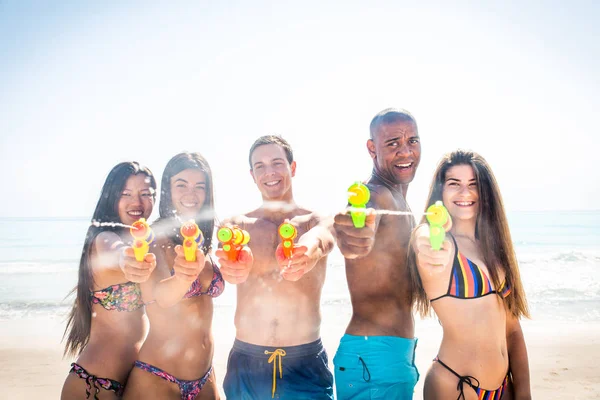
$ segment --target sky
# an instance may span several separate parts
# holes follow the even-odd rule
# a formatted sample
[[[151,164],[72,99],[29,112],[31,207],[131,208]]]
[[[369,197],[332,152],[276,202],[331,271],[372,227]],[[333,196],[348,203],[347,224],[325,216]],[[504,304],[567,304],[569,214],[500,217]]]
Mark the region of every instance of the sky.
[[[366,149],[369,123],[375,114],[387,107],[407,108],[417,119],[422,146],[422,160],[407,197],[412,209],[421,212],[435,165],[444,153],[460,148],[475,150],[488,160],[499,182],[507,210],[599,210],[600,170],[597,166],[600,122],[600,3],[592,1],[461,2],[357,1],[332,2],[242,1],[155,2],[122,0],[113,2],[0,0],[0,178],[3,189],[0,198],[0,217],[91,217],[107,172],[120,161],[135,160],[147,165],[159,179],[169,158],[184,150],[203,153],[213,169],[217,215],[222,218],[251,210],[260,204],[260,195],[248,171],[248,150],[255,139],[264,134],[280,134],[293,145],[297,167],[293,192],[299,204],[331,215],[345,207],[347,186],[369,176],[373,163]]]

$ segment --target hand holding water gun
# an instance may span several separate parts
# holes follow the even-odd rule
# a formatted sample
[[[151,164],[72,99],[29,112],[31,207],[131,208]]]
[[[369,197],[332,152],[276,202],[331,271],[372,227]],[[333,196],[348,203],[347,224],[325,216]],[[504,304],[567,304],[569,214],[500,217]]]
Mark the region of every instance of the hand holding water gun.
[[[176,255],[173,266],[173,276],[183,281],[190,283],[196,280],[205,267],[206,258],[202,250],[198,249],[198,245],[192,236],[192,242],[186,247],[185,239],[183,245],[178,245],[174,248]],[[191,255],[193,255],[193,259],[189,259]]]
[[[445,234],[451,227],[451,219],[446,208],[441,201],[440,200],[428,207],[425,215],[430,225],[422,225],[418,227],[415,236],[414,248],[416,249],[418,266],[431,272],[440,272],[445,270],[445,267],[451,263],[451,251],[452,247]]]
[[[217,250],[215,253],[219,260],[221,273],[226,281],[232,284],[236,284],[243,283],[248,277],[253,264],[253,255],[250,249],[247,245],[250,239],[249,233],[235,225],[231,226],[224,226],[219,229],[217,233],[217,238],[222,244],[222,248]]]
[[[196,261],[196,254],[198,247],[202,245],[204,241],[204,237],[202,232],[197,225],[194,220],[189,220],[181,226],[180,231],[181,235],[183,238],[183,244],[182,244],[186,261]]]
[[[351,206],[350,213],[342,212],[335,215],[333,227],[335,231],[337,244],[342,254],[346,259],[354,259],[366,256],[371,252],[374,243],[376,215],[366,208],[366,204],[370,201],[370,192],[367,186],[359,182],[356,182],[347,189],[348,202]]]
[[[149,225],[144,218],[140,218],[139,220],[133,223],[130,229],[130,233],[134,239],[132,246],[133,247],[136,260],[140,262],[144,261],[144,256],[148,253],[149,249],[149,245],[154,241],[155,237],[153,232]]]
[[[280,274],[283,279],[290,281],[297,281],[313,269],[322,258],[323,253],[320,246],[321,242],[316,235],[311,235],[310,231],[303,234],[295,244],[294,241],[298,235],[297,228],[287,220],[278,227],[278,233],[281,239],[281,243],[277,246],[275,254],[280,270]]]
[[[141,219],[133,223],[130,232],[134,239],[131,247],[124,247],[121,252],[119,261],[119,265],[127,280],[138,283],[146,282],[156,266],[156,259],[153,253],[148,253],[150,244],[154,241],[154,233],[144,218]]]

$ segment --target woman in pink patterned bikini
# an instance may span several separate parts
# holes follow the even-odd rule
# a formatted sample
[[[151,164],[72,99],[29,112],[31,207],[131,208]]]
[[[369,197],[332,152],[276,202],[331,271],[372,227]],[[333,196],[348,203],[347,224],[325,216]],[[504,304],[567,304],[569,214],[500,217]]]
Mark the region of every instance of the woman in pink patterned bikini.
[[[157,257],[157,267],[150,280],[141,286],[151,326],[149,334],[141,350],[132,372],[124,395],[124,399],[155,399],[168,400],[217,399],[219,395],[212,366],[213,350],[213,339],[211,329],[213,310],[212,299],[220,294],[224,287],[220,272],[209,255],[214,227],[214,207],[212,174],[207,161],[197,153],[181,153],[172,158],[165,168],[161,183],[160,218],[152,227],[158,237],[153,251]],[[181,224],[190,220],[194,220],[202,232],[205,239],[196,252],[196,261],[186,261],[182,247],[183,239],[180,233]]]

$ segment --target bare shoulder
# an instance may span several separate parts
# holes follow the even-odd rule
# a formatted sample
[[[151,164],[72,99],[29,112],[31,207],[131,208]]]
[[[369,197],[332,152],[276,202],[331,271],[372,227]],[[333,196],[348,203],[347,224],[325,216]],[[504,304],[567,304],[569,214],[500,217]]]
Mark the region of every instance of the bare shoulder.
[[[98,252],[108,251],[113,250],[123,245],[123,242],[120,236],[114,232],[110,231],[104,231],[99,233],[94,240],[93,247]]]
[[[375,183],[370,183],[366,186],[370,187],[371,193],[370,201],[366,206],[376,209],[400,211],[407,211],[410,209],[403,195],[398,191],[393,191],[388,187],[384,185]]]
[[[393,194],[390,189],[385,186],[378,184],[372,183],[367,184],[370,191],[370,199],[367,205],[369,207],[377,209],[388,209],[395,204],[395,200]]]

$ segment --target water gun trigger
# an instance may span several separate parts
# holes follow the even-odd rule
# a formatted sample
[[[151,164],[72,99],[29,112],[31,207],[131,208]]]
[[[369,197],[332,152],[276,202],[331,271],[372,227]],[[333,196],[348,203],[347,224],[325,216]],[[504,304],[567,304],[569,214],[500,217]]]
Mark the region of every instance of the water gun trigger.
[[[433,250],[440,250],[442,244],[445,239],[445,226],[450,218],[447,210],[441,201],[437,201],[427,208],[426,217],[430,226],[430,232],[429,237],[431,246]]]
[[[198,247],[202,245],[204,241],[204,237],[201,231],[197,225],[194,220],[189,220],[181,226],[180,231],[181,235],[183,238],[183,244],[184,254],[186,261],[196,261],[196,252]]]
[[[282,247],[285,258],[289,259],[293,256],[293,251],[294,241],[297,236],[297,230],[295,226],[290,223],[286,221],[280,225],[278,229],[278,233],[281,239],[282,243]]]
[[[361,228],[365,226],[366,214],[366,206],[370,198],[370,191],[368,187],[362,183],[357,181],[352,185],[349,188],[347,192],[348,196],[348,202],[354,210],[350,211],[351,216],[353,223],[356,228]],[[358,211],[355,209],[364,209],[365,211],[359,210]]]
[[[130,233],[134,239],[132,246],[133,248],[135,257],[138,262],[143,262],[146,254],[149,252],[149,245],[154,242],[155,237],[154,233],[145,219],[146,218],[141,218],[133,223],[130,229]]]

